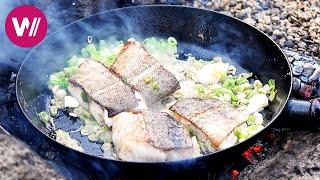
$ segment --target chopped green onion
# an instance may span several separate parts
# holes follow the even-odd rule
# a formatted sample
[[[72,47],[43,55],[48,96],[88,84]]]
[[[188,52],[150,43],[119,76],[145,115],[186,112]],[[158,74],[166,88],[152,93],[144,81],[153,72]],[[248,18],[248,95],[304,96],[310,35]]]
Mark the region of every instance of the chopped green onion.
[[[275,80],[274,79],[270,79],[268,82],[269,88],[270,86],[270,91],[275,91]]]
[[[122,81],[126,84],[130,83],[129,82],[128,78],[124,77],[123,76]]]
[[[77,67],[71,66],[73,67],[70,67],[64,68],[64,70],[66,77],[69,77],[73,74],[77,72],[79,68]]]
[[[196,84],[195,89],[198,95],[201,96],[205,94],[206,90],[206,88],[201,84]]]
[[[270,99],[268,100],[272,102],[274,99],[277,92],[277,89],[276,91],[272,91],[270,94],[268,99]]]
[[[43,122],[48,123],[50,119],[50,117],[48,113],[44,111],[43,111],[39,113],[38,114],[39,117]]]
[[[269,88],[269,93],[270,93],[269,97],[269,101],[273,101],[277,92],[276,88],[275,87],[275,80],[274,79],[270,79],[268,82]]]
[[[177,42],[173,37],[169,37],[167,40],[161,39],[159,39],[159,40],[154,37],[152,37],[145,39],[143,42],[145,48],[151,53],[158,53],[175,54],[177,51]]]
[[[103,56],[101,60],[100,60],[105,66],[110,67],[111,67],[111,65],[115,62],[116,58],[116,55],[115,54],[111,54],[111,55],[104,57]]]
[[[173,46],[177,46],[177,44],[178,44],[176,39],[173,37],[169,37],[168,40],[167,40],[169,45]]]
[[[188,128],[189,136],[191,137],[195,136],[195,133],[193,129],[192,128]]]
[[[223,87],[228,88],[226,89],[230,89],[233,88],[236,84],[236,83],[235,79],[231,78],[224,81],[226,82],[223,83]]]
[[[237,106],[244,105],[245,105],[249,104],[249,100],[247,99],[242,99],[238,100]]]
[[[246,97],[249,99],[255,95],[256,94],[258,94],[253,90],[247,90],[245,93],[248,95]]]
[[[257,80],[255,80],[253,84],[254,88],[254,89],[258,89],[263,87],[263,83],[262,85],[261,81]]]
[[[246,139],[250,137],[250,136],[249,132],[247,128],[236,128],[234,132],[235,136],[239,139]]]
[[[51,106],[50,109],[50,115],[52,116],[56,116],[58,113],[58,108],[55,106]]]
[[[235,80],[235,81],[237,85],[239,85],[243,84],[248,83],[248,82],[247,78],[242,77]]]
[[[259,127],[259,125],[251,124],[253,125],[248,126],[248,130],[251,131],[257,130]]]
[[[92,59],[99,61],[101,60],[101,55],[100,57],[99,53],[96,48],[94,44],[89,44],[86,48],[86,50],[89,54]]]
[[[252,115],[249,115],[247,121],[246,122],[249,126],[255,124],[256,116]]]
[[[50,75],[50,78],[48,82],[48,85],[50,89],[55,86],[58,86],[63,89],[67,89],[67,88],[69,84],[69,78],[67,77],[65,72],[63,71],[59,71],[61,72],[54,73]]]
[[[265,89],[261,87],[262,88],[257,89],[257,92],[261,94],[267,94],[268,93]]]
[[[81,51],[81,56],[86,58],[90,56],[91,55],[87,52],[86,48],[82,48]]]
[[[158,82],[154,81],[151,83],[151,85],[153,90],[155,91],[159,91],[160,89],[160,84]]]
[[[76,56],[72,56],[68,61],[67,59],[67,66],[70,67],[75,67],[79,66],[79,60]]]

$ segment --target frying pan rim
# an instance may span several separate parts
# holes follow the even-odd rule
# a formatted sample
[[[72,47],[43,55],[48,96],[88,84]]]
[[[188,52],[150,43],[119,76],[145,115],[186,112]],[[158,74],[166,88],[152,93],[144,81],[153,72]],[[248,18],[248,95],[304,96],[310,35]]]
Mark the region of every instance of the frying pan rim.
[[[263,32],[255,27],[235,17],[219,12],[213,10],[196,8],[197,7],[193,7],[178,5],[165,5],[158,4],[154,5],[148,5],[134,6],[119,8],[108,10],[101,12],[79,19],[60,28],[55,31],[48,36],[31,50],[24,59],[19,69],[16,80],[16,92],[18,103],[23,113],[30,123],[39,131],[48,138],[61,145],[69,149],[85,155],[89,156],[93,158],[98,158],[104,160],[113,161],[117,163],[141,164],[141,165],[145,164],[164,165],[166,164],[181,163],[189,161],[199,161],[207,158],[210,156],[216,155],[222,152],[234,149],[244,143],[256,137],[271,125],[279,116],[282,112],[286,105],[291,95],[293,78],[292,71],[290,64],[285,54],[278,44]],[[82,152],[69,147],[57,141],[41,130],[35,125],[27,115],[27,113],[23,106],[22,102],[25,101],[23,96],[18,93],[18,83],[20,78],[20,74],[24,65],[28,58],[33,52],[36,48],[46,42],[46,40],[58,33],[72,25],[84,20],[101,14],[113,12],[118,11],[124,11],[127,9],[132,9],[147,8],[149,7],[153,8],[156,7],[164,8],[166,7],[170,7],[179,9],[184,8],[199,11],[204,11],[225,16],[239,22],[243,23],[257,31],[275,45],[280,51],[287,63],[289,69],[290,81],[290,85],[287,97],[284,104],[278,111],[274,116],[265,126],[265,127],[258,132],[254,135],[244,141],[227,148],[223,149],[204,155],[181,160],[170,161],[158,162],[142,162],[119,160],[96,156],[86,152]]]

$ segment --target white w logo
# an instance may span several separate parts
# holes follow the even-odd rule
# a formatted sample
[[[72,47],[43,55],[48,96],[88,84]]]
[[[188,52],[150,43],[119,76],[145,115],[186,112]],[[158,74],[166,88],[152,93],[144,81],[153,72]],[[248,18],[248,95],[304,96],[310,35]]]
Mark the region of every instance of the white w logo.
[[[12,18],[12,20],[17,36],[19,37],[23,36],[25,29],[28,29],[29,31],[28,37],[34,36],[33,37],[37,34],[37,32],[41,19],[40,17],[36,18],[38,17],[33,18],[33,19],[30,30],[29,27],[30,23],[28,18],[24,17],[22,21],[21,25],[19,25],[17,18]]]

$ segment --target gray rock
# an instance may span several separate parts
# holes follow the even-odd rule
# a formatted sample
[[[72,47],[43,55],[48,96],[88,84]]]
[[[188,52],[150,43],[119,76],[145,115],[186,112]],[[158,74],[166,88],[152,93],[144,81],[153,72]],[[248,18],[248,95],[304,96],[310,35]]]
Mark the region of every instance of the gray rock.
[[[294,43],[292,40],[287,40],[284,42],[284,46],[289,48],[293,48],[295,44]]]
[[[294,60],[294,58],[292,57],[288,57],[288,60],[291,64]]]
[[[298,54],[297,54],[295,55],[294,56],[295,61],[296,60],[300,60],[302,57]],[[302,61],[300,61],[300,62],[301,62]]]
[[[301,80],[299,78],[295,78],[293,79],[293,83],[292,87],[293,91],[298,92],[300,88],[301,84]]]
[[[293,66],[292,71],[293,75],[298,76],[300,76],[302,74],[303,70],[303,66],[301,64],[297,64]]]
[[[0,179],[12,180],[19,179],[64,179],[60,175],[55,172],[55,170],[51,167],[43,160],[36,154],[29,149],[25,144],[19,141],[13,137],[0,133],[0,157],[2,157],[0,163],[0,167],[1,171],[0,175]]]
[[[308,45],[304,42],[299,42],[298,45],[300,48],[304,48]]]
[[[312,75],[315,69],[315,67],[310,63],[306,63],[303,65],[303,69],[304,69],[302,73],[302,75],[308,77]]]
[[[299,78],[302,82],[306,83],[309,82],[309,77],[304,76],[300,76]]]
[[[316,69],[313,73],[309,78],[310,81],[318,81],[320,77],[320,67],[316,68]]]

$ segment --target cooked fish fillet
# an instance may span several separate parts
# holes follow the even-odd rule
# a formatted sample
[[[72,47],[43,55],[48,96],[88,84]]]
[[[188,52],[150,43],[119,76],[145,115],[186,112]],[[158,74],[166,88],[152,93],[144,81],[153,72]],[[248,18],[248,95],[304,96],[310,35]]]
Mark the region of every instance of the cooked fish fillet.
[[[237,127],[245,122],[247,116],[242,112],[232,107],[229,103],[214,99],[205,100],[197,99],[185,99],[177,101],[177,103],[170,107],[170,110],[177,114],[181,118],[186,121],[190,122],[192,125],[201,130],[201,131],[210,141],[213,147],[218,148],[224,139]]]
[[[81,87],[91,98],[99,104],[104,107],[108,110],[110,116],[114,115],[126,110],[131,109],[138,105],[138,101],[139,100],[135,99],[134,93],[129,86],[122,82],[120,78],[119,78],[103,65],[101,63],[91,60],[85,60],[80,66],[78,72],[70,77],[70,82]]]
[[[132,161],[157,162],[169,160],[176,160],[189,158],[194,156],[195,149],[193,147],[192,141],[187,132],[181,124],[165,113],[146,111],[137,114],[132,112],[124,112],[114,117],[112,139],[115,146],[116,153],[120,159],[125,160]]]
[[[172,73],[168,71],[149,53],[145,50],[142,44],[134,40],[131,40],[126,43],[111,68],[114,72],[124,79],[136,90],[143,96],[147,104],[151,104],[156,101],[174,92],[180,88],[178,81]]]
[[[143,111],[143,118],[145,122],[146,128],[152,145],[158,148],[165,150],[177,149],[182,148],[188,148],[192,147],[192,143],[191,139],[188,134],[187,130],[184,128],[182,124],[175,120],[170,116],[167,113],[161,112]]]
[[[202,113],[219,105],[220,101],[218,101],[214,99],[204,99],[190,98],[186,98],[188,99],[184,99],[180,100],[170,107],[170,110],[177,112],[182,116],[188,119],[198,114]]]
[[[166,156],[164,152],[160,149],[153,146],[149,143],[150,139],[143,120],[143,116],[140,114],[136,114],[128,112],[124,112],[114,117],[112,132],[112,140],[115,146],[115,150],[118,157],[123,160],[129,161],[144,162],[144,161],[149,162],[158,162],[166,160]]]

